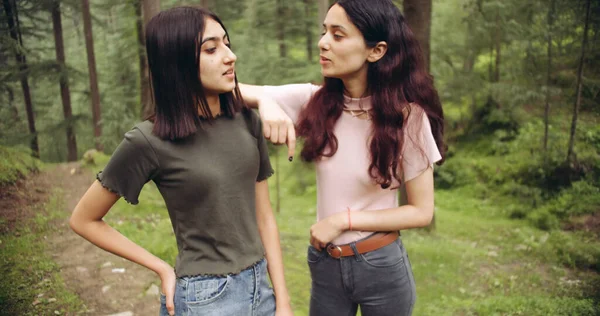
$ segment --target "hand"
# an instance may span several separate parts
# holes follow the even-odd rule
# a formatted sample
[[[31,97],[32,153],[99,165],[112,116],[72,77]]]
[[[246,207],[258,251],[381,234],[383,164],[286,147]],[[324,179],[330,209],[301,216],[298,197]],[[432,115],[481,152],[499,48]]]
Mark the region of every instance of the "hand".
[[[288,147],[288,156],[291,160],[294,155],[296,141],[295,128],[293,122],[275,101],[268,97],[264,97],[259,100],[258,105],[259,112],[263,127],[264,136],[274,144],[281,144],[286,143]]]
[[[294,314],[290,303],[288,300],[288,302],[281,304],[278,303],[276,307],[276,309],[275,316],[293,316]]]
[[[165,263],[165,267],[159,272],[159,276],[161,280],[161,287],[162,293],[164,293],[166,297],[166,307],[168,312],[171,316],[175,315],[174,300],[174,296],[176,281],[176,276],[173,268],[169,265]]]
[[[345,213],[337,213],[318,222],[311,226],[310,232],[311,236],[310,243],[313,247],[320,251],[329,243],[343,232],[346,226]]]

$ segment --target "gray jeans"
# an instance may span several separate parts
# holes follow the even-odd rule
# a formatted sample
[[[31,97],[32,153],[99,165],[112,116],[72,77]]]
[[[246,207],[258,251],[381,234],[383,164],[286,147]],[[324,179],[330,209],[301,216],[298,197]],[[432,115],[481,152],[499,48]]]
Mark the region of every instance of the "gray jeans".
[[[359,305],[363,316],[411,315],[416,298],[416,291],[413,273],[406,251],[400,238],[394,243],[370,252],[353,256],[336,259],[328,255],[325,249],[321,252],[309,245],[307,259],[312,279],[310,307],[310,316],[355,316]],[[352,242],[351,247],[355,248]]]

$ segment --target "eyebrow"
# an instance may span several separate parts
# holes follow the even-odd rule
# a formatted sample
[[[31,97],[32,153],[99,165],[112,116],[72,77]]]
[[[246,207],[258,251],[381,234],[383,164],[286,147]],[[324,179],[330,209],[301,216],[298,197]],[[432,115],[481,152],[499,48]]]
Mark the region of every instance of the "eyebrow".
[[[330,24],[330,28],[335,29],[339,29],[343,31],[347,31],[346,28],[345,28],[341,25],[332,24],[331,26]],[[326,28],[327,28],[327,26],[324,22],[323,27]]]
[[[217,41],[220,39],[217,37],[210,37],[203,39],[201,43],[201,45],[205,43],[205,42],[212,41]],[[225,39],[229,37],[227,36],[229,35],[225,34],[222,39],[222,40],[226,40]]]

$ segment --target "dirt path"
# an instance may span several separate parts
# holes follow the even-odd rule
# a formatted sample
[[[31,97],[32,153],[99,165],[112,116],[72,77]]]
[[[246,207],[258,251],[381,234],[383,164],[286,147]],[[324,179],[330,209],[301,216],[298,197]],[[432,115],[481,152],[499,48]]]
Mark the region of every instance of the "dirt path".
[[[37,182],[38,186],[62,184],[57,194],[61,194],[65,213],[65,221],[57,224],[56,232],[48,238],[48,250],[54,261],[61,266],[61,274],[68,288],[81,297],[88,309],[87,315],[158,315],[159,304],[158,287],[152,284],[160,285],[158,277],[147,269],[99,249],[73,232],[69,227],[67,221],[71,211],[93,181],[93,176],[88,169],[81,169],[78,163],[60,164],[52,169],[41,173],[37,176],[46,180]]]

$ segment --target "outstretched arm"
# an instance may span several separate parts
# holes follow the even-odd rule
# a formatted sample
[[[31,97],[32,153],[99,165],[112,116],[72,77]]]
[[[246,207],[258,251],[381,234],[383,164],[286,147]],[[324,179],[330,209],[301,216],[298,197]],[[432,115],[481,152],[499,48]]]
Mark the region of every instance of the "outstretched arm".
[[[288,147],[288,156],[293,158],[296,140],[294,125],[298,121],[301,111],[307,104],[311,98],[321,87],[307,83],[301,84],[292,84],[277,86],[258,86],[239,83],[239,87],[243,98],[250,107],[259,109],[260,117],[263,123],[263,132],[266,138],[273,143],[278,144],[287,143]]]
[[[263,126],[263,134],[268,140],[275,144],[282,144],[286,143],[288,147],[288,157],[293,157],[296,143],[296,136],[293,122],[276,101],[267,95],[264,91],[264,86],[249,85],[240,83],[239,87],[246,104],[252,108],[258,109]]]

